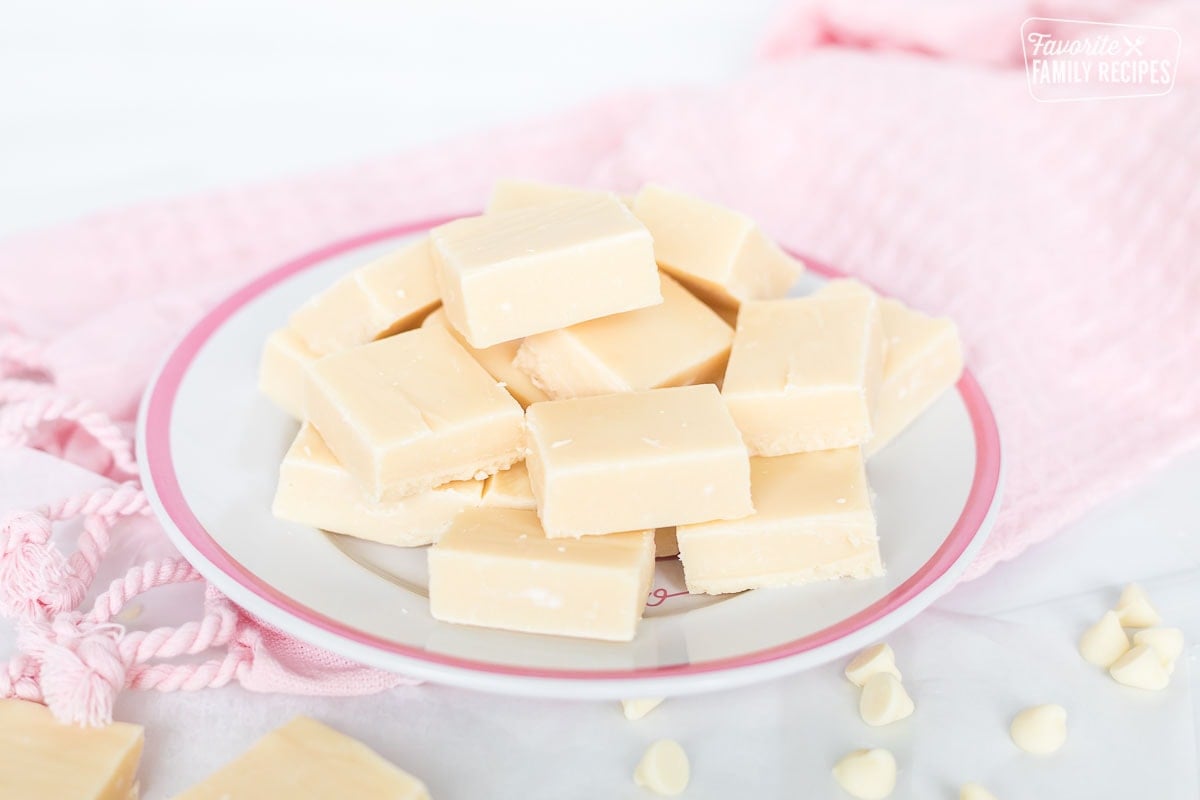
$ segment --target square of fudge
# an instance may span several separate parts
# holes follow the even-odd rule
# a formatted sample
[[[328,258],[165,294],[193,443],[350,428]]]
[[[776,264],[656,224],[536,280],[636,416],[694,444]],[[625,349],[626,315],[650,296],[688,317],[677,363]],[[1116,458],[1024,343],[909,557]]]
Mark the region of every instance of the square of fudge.
[[[310,300],[291,315],[288,326],[301,337],[312,351],[325,355],[416,327],[430,310],[440,303],[427,236],[418,241],[356,269]]]
[[[873,433],[872,418],[881,381],[885,346],[878,301],[864,286],[855,291],[782,300],[747,302],[741,307],[722,393],[752,455],[770,456],[859,445],[869,440]]]
[[[306,371],[320,356],[309,348],[297,333],[286,327],[275,331],[268,336],[261,355],[258,377],[258,389],[279,408],[292,417],[298,419],[304,419],[304,391]]]
[[[391,800],[430,800],[429,792],[420,780],[397,767],[360,742],[312,719],[300,716],[263,736],[250,749],[199,784],[176,796],[174,800],[261,800],[291,798],[309,800],[340,800],[352,798],[377,798]]]
[[[552,540],[546,537],[534,510],[481,508],[464,511],[429,553],[429,592],[431,616],[441,621],[525,632],[617,641],[632,640],[646,603],[654,571],[654,533],[648,530],[572,540]]]
[[[751,459],[751,479],[755,513],[739,520],[710,522],[676,527],[676,536],[688,590],[693,593],[721,594],[763,587],[805,583],[842,577],[865,578],[883,574],[873,511],[860,447],[839,449]]]
[[[647,529],[717,519],[731,519],[751,514],[748,455],[737,430],[714,385],[700,385],[536,403],[528,409],[528,449],[526,461],[539,516],[548,537],[568,537]]]
[[[740,213],[682,193],[651,184],[640,190],[634,201],[634,212],[650,231],[654,239],[655,254],[659,264],[705,302],[729,314],[744,301],[781,298],[803,273],[803,264],[785,253],[766,236],[752,219]]]
[[[437,278],[447,318],[472,347],[478,349],[596,318],[662,302],[650,233],[615,196],[571,198],[557,203],[456,220],[431,231]]]
[[[144,743],[144,732],[141,726],[117,721],[103,727],[87,727],[59,722],[47,707],[30,701],[9,698],[0,700],[0,796],[17,800],[125,800],[137,797],[138,786],[136,775]]]
[[[481,504],[484,480],[455,481],[396,500],[377,501],[338,461],[314,427],[306,421],[301,428],[283,459],[272,510],[276,517],[332,532],[391,545],[409,547],[429,544],[437,540],[463,509]]]
[[[661,275],[662,304],[580,323],[572,326],[527,337],[520,346],[512,363],[528,377],[553,400],[719,381],[724,373],[734,330],[713,311],[669,276]]]
[[[508,390],[524,407],[549,398],[542,390],[535,386],[529,376],[515,366],[513,362],[522,340],[505,342],[481,349],[473,348],[447,320],[444,309],[439,308],[430,314],[422,324],[423,326],[436,325],[446,329],[481,366]]]
[[[375,499],[397,499],[457,480],[482,479],[522,458],[524,431],[522,407],[445,330],[431,325],[330,355],[315,363],[308,372],[305,399],[307,414],[330,450]]]
[[[956,325],[949,319],[932,317],[911,309],[892,299],[885,299],[880,302],[883,327],[887,342],[882,381],[873,420],[874,434],[864,447],[867,457],[879,451],[925,411],[944,392],[955,385],[962,374],[964,363],[963,349]]]

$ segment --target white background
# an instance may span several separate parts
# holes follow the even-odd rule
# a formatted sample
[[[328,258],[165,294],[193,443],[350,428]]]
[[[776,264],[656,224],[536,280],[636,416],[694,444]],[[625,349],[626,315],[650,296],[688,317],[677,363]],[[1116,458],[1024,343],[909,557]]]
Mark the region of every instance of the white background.
[[[642,722],[627,723],[611,705],[517,700],[428,686],[359,699],[268,698],[230,689],[195,695],[130,695],[119,704],[118,715],[148,725],[143,796],[160,800],[198,779],[295,713],[307,713],[347,731],[427,780],[437,798],[644,798],[627,778],[642,749],[656,737],[679,738],[693,757],[694,779],[687,797],[842,797],[827,775],[834,758],[855,747],[889,746],[903,765],[896,798],[953,798],[962,780],[981,780],[1003,798],[1200,797],[1196,766],[1194,647],[1161,696],[1118,687],[1074,655],[1074,639],[1130,579],[1142,579],[1169,619],[1200,641],[1200,543],[1196,539],[1200,455],[1193,455],[1089,516],[1054,541],[956,591],[892,639],[919,709],[912,719],[886,730],[870,730],[856,718],[854,692],[832,667],[753,688],[668,703]],[[68,219],[91,210],[337,164],[579,103],[604,91],[723,80],[747,68],[773,3],[700,0],[611,0],[585,17],[558,10],[559,4],[522,2],[498,8],[482,3],[415,4],[365,0],[338,2],[106,2],[99,4],[0,2],[0,235]],[[1061,701],[1071,713],[1071,741],[1056,758],[1040,760],[1021,754],[1006,739],[1007,720],[1020,706]],[[0,507],[26,505],[63,495],[64,484],[38,486],[13,461],[0,461]]]

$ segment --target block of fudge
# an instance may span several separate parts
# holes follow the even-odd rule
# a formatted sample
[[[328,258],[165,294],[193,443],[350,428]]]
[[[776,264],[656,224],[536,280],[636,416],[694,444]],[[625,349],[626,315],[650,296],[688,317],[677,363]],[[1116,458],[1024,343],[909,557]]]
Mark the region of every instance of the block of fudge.
[[[305,372],[320,356],[307,347],[298,334],[287,327],[275,331],[268,336],[261,355],[258,378],[259,390],[264,394],[279,408],[296,419],[303,419],[305,415],[303,406],[304,398]]]
[[[246,752],[199,784],[176,796],[175,800],[259,800],[293,798],[307,800],[345,800],[349,798],[377,798],[391,800],[431,800],[428,791],[420,780],[397,767],[360,742],[309,718],[297,717],[259,740]]]
[[[456,481],[396,500],[378,501],[345,469],[328,448],[315,428],[306,422],[302,426],[282,462],[272,510],[276,517],[337,533],[397,546],[420,546],[436,541],[463,509],[480,505],[484,482],[476,480]]]
[[[743,303],[722,390],[723,395],[752,455],[771,456],[860,445],[873,436],[872,418],[881,384],[885,344],[878,300],[870,290],[860,286],[857,290],[780,300]]]
[[[514,508],[531,510],[536,509],[536,501],[533,495],[527,470],[524,460],[513,464],[510,468],[495,473],[486,480],[482,495],[481,505],[485,507]]]
[[[609,192],[534,181],[513,179],[501,179],[496,181],[486,209],[486,214],[501,213],[517,209],[548,205],[565,200],[616,196]]]
[[[344,276],[329,288],[312,298],[291,315],[288,326],[301,337],[312,351],[325,355],[416,327],[440,301],[427,239],[422,239],[369,263]]]
[[[668,275],[661,275],[662,303],[527,337],[520,346],[513,363],[553,400],[719,381],[723,375],[734,331],[715,313]]]
[[[753,511],[750,495],[748,456],[739,434],[715,386],[706,384],[538,403],[527,409],[528,443],[526,461],[539,516],[549,538],[649,529],[693,522],[744,517]]]
[[[717,308],[730,310],[749,300],[782,298],[803,272],[803,265],[769,240],[752,219],[737,212],[682,193],[651,184],[644,187],[634,199],[634,212],[652,233],[657,263],[704,301]]]
[[[693,593],[721,594],[762,587],[796,584],[842,577],[865,578],[883,574],[876,529],[860,447],[751,459],[752,490],[755,513],[740,519],[678,526],[676,534],[688,590]]]
[[[662,302],[651,234],[618,199],[610,196],[572,198],[557,203],[456,220],[431,231],[436,275],[448,321],[476,349]]]
[[[631,641],[644,609],[654,570],[654,534],[650,530],[568,540],[546,538],[534,510],[483,508],[464,511],[429,553],[429,594],[431,616],[441,621],[526,632],[618,641]]]
[[[521,459],[525,443],[522,406],[487,373],[444,329],[430,325],[329,355],[314,364],[307,374],[305,405],[309,419],[333,454],[375,499],[397,499],[457,480],[481,479]]]
[[[422,326],[437,325],[444,328],[498,381],[524,406],[544,400],[549,399],[543,391],[534,385],[529,376],[515,366],[513,362],[521,342],[517,340],[500,343],[484,349],[475,349],[447,322],[444,309],[437,309],[428,316]]]
[[[136,775],[144,743],[144,732],[140,725],[117,722],[101,727],[85,727],[58,722],[47,707],[30,701],[10,698],[0,700],[0,797],[12,800],[136,800],[138,793]]]

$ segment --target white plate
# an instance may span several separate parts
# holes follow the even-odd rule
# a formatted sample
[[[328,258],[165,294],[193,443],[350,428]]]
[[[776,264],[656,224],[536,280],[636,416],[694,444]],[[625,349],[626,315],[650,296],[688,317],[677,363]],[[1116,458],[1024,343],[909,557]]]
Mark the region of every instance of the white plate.
[[[886,577],[748,592],[717,598],[684,594],[677,560],[660,560],[645,618],[633,643],[611,643],[515,633],[438,623],[427,612],[425,549],[398,549],[328,534],[275,519],[270,512],[278,465],[298,426],[256,391],[257,362],[263,341],[305,299],[332,283],[338,276],[441,221],[400,226],[337,243],[265,275],[225,300],[182,339],[146,392],[139,419],[139,451],[145,488],[172,541],[213,584],[254,614],[293,635],[364,663],[425,679],[494,691],[554,696],[603,698],[670,695],[729,687],[792,672],[848,654],[897,628],[951,587],[982,543],[1000,500],[1000,447],[993,414],[970,374],[867,466],[876,501]],[[809,292],[834,271],[806,259],[811,267],[797,293]]]

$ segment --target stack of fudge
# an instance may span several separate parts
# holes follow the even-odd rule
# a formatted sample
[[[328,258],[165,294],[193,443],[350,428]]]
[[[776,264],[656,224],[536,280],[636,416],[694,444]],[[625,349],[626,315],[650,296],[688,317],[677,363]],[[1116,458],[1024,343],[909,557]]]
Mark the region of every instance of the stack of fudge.
[[[783,298],[804,269],[739,213],[651,184],[631,199],[608,193],[522,182],[501,182],[484,214],[443,224],[415,243],[357,269],[303,306],[266,343],[260,370],[260,389],[302,425],[282,464],[273,513],[282,518],[330,531],[398,546],[428,546],[430,611],[437,620],[512,630],[622,641],[634,638],[657,557],[679,556],[689,592],[718,594],[842,577],[865,578],[883,573],[864,460],[893,438],[960,377],[963,356],[954,324],[910,310],[854,281],[834,281],[807,297]]]

